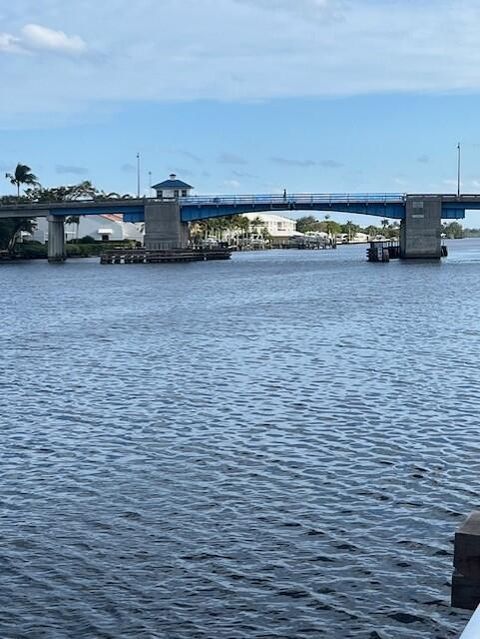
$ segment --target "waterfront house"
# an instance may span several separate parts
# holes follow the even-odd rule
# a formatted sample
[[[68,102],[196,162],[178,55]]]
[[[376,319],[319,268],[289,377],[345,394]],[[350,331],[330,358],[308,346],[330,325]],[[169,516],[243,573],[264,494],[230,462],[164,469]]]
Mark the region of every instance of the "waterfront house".
[[[365,243],[369,241],[369,235],[365,233],[361,232],[357,232],[350,241],[352,243]]]
[[[274,214],[264,213],[246,213],[242,215],[249,220],[252,226],[256,226],[254,230],[261,234],[261,229],[265,229],[272,240],[274,244],[282,240],[288,240],[290,237],[303,235],[296,231],[296,221],[292,219]]]
[[[67,241],[74,239],[80,239],[84,237],[89,236],[95,240],[104,242],[128,240],[132,240],[138,242],[143,242],[143,223],[134,223],[124,222],[123,215],[117,214],[107,214],[103,215],[80,216],[78,225],[74,223],[65,225],[65,236]],[[37,218],[37,227],[32,235],[23,239],[29,239],[43,243],[48,242],[48,223],[46,218]]]
[[[190,195],[194,187],[177,178],[176,174],[172,173],[167,180],[164,181],[152,186],[156,193],[156,197],[159,199],[176,199],[180,197],[186,197]]]

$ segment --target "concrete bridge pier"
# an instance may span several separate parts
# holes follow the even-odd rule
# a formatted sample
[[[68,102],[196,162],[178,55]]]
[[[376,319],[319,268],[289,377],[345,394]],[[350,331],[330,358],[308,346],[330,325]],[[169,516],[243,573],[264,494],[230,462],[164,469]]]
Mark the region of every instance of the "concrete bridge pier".
[[[146,250],[165,250],[181,248],[186,248],[188,245],[188,224],[181,221],[180,207],[178,201],[173,200],[171,201],[146,203],[145,208],[145,238],[144,242]]]
[[[48,221],[48,262],[53,263],[64,262],[66,258],[65,241],[64,217],[61,217],[52,215],[48,215],[47,219]]]
[[[441,230],[442,196],[407,196],[406,203],[406,218],[401,222],[400,233],[400,258],[405,259],[441,259]]]

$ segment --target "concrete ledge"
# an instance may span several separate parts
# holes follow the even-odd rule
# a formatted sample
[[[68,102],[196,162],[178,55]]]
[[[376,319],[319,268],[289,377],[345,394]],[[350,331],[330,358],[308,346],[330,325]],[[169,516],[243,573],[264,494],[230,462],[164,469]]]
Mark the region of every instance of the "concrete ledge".
[[[454,562],[454,572],[452,580],[452,606],[470,610],[475,610],[480,604],[480,511],[472,513],[457,531],[455,535]]]
[[[466,577],[477,578],[480,582],[480,511],[472,513],[455,534],[454,566],[457,571]]]
[[[452,581],[451,605],[454,607],[469,610],[475,610],[478,606],[480,602],[480,581],[463,575],[457,572],[453,572]]]

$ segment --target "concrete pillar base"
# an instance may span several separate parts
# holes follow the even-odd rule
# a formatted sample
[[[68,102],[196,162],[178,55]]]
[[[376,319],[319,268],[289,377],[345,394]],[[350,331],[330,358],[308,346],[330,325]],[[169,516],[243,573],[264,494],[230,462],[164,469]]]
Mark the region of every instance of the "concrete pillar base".
[[[452,606],[465,609],[474,610],[480,603],[480,512],[473,512],[455,534],[454,559],[454,572],[452,582]]]
[[[48,215],[48,259],[49,263],[59,263],[64,262],[66,258],[65,239],[64,218],[51,215]]]
[[[406,203],[406,217],[402,221],[400,231],[400,259],[441,259],[441,225],[442,203],[441,196],[408,196]]]
[[[188,245],[188,224],[181,221],[180,208],[178,201],[166,201],[162,202],[147,203],[145,207],[145,238],[144,245],[147,250],[165,250],[181,248],[186,248]]]

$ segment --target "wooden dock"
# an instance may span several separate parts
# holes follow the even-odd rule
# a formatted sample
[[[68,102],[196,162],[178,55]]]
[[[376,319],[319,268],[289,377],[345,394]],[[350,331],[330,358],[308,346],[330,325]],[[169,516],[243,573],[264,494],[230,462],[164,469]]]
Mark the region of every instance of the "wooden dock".
[[[163,263],[188,262],[218,260],[226,260],[231,258],[231,251],[225,248],[195,249],[187,248],[183,249],[154,250],[138,249],[114,249],[106,251],[100,255],[100,264],[158,264]]]
[[[368,249],[367,250],[367,258],[369,262],[388,262],[392,259],[398,259],[400,256],[399,242],[390,240],[391,241],[371,241]]]
[[[396,259],[400,258],[400,246],[398,241],[394,240],[386,240],[384,241],[371,241],[368,249],[367,250],[367,260],[370,262],[388,262],[392,259]],[[447,246],[443,244],[441,247],[440,257],[448,257],[448,251]]]

